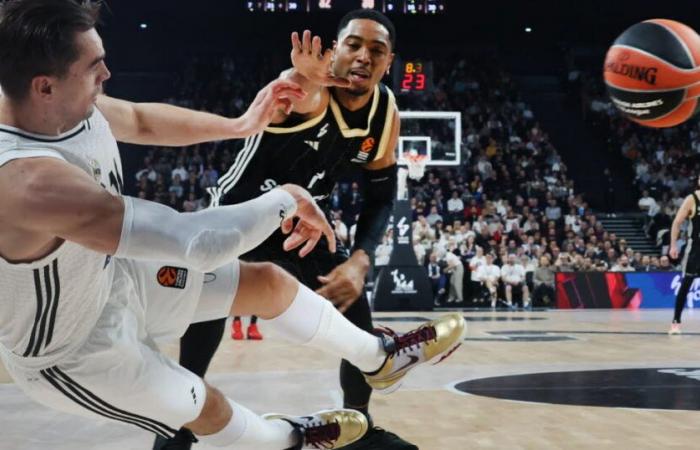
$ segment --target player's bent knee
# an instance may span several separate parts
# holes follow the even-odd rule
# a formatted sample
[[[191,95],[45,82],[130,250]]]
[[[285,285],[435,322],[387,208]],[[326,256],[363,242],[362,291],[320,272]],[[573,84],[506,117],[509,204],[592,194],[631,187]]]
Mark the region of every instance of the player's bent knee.
[[[294,297],[298,288],[298,281],[291,275],[283,269],[274,263],[266,262],[262,263],[249,264],[248,268],[252,271],[250,279],[254,280],[258,307],[255,314],[264,319],[269,319],[277,316],[286,310]]]
[[[184,425],[195,434],[201,436],[213,434],[217,433],[225,427],[231,419],[232,415],[232,411],[229,403],[221,392],[207,384],[206,387],[206,398],[202,410],[196,420]]]

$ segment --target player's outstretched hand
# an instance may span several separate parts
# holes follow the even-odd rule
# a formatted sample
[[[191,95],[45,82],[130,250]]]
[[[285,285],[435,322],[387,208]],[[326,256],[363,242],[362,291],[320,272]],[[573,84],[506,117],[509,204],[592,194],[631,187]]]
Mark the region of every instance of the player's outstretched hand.
[[[300,40],[298,32],[293,32],[291,36],[291,42],[292,46],[291,55],[291,61],[296,71],[313,83],[322,86],[333,87],[349,87],[351,83],[349,79],[335,76],[332,72],[331,64],[333,51],[330,49],[323,50],[321,39],[318,35],[311,37],[311,31],[305,30]]]
[[[287,191],[295,198],[297,205],[295,216],[286,218],[282,223],[282,230],[285,234],[289,234],[283,245],[284,251],[290,251],[295,249],[304,244],[299,253],[300,257],[304,257],[314,249],[323,234],[326,236],[330,251],[335,253],[336,247],[335,235],[323,212],[312,197],[309,192],[299,186],[291,184],[286,184],[280,187]],[[295,217],[299,219],[295,227],[293,220]]]
[[[303,99],[307,94],[298,84],[291,81],[278,79],[273,81],[260,90],[246,112],[239,118],[242,126],[239,132],[242,136],[250,136],[263,131],[269,124],[272,120],[276,112],[281,110],[288,114],[292,111],[292,104],[291,99]]]

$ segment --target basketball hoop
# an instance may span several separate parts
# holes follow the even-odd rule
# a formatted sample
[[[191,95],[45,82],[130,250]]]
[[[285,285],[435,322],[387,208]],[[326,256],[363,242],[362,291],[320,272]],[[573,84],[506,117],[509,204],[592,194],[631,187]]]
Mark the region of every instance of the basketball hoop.
[[[403,154],[403,155],[408,167],[408,176],[412,179],[417,181],[423,178],[425,172],[426,164],[428,159],[427,156],[411,152],[407,152]]]

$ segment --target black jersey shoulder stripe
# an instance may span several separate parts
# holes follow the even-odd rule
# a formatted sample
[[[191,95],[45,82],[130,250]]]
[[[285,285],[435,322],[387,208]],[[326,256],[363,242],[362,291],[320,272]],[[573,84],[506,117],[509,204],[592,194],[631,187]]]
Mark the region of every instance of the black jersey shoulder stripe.
[[[83,407],[97,414],[114,420],[132,424],[167,438],[173,437],[177,431],[172,428],[156,420],[152,419],[133,413],[122,410],[108,403],[83,386],[78,383],[57,367],[40,371],[41,373],[53,386],[71,400]]]
[[[317,116],[295,126],[290,127],[276,126],[269,126],[265,128],[265,132],[276,134],[285,134],[294,133],[305,130],[311,128],[315,126],[319,123],[326,117],[327,113],[327,108]]]
[[[228,192],[238,183],[246,169],[258,150],[263,134],[255,135],[250,143],[250,144],[242,153],[229,170],[219,180],[217,184],[220,190],[220,194],[224,195]]]
[[[386,92],[388,96],[388,107],[387,105],[384,121],[383,128],[377,152],[375,156],[374,160],[378,160],[382,158],[387,151],[393,151],[393,149],[388,149],[389,141],[390,141],[393,129],[394,115],[397,110],[395,97],[392,91],[387,88]]]
[[[7,128],[0,127],[0,132],[15,135],[24,138],[28,140],[32,140],[38,142],[51,143],[62,142],[71,139],[76,136],[80,134],[87,129],[85,123],[79,128],[79,129],[72,133],[66,136],[57,138],[41,138],[13,130],[5,129]]]
[[[255,139],[258,135],[254,135],[245,139],[243,147],[237,155],[233,163],[225,173],[218,178],[216,186],[208,188],[208,191],[211,196],[210,206],[215,207],[220,206],[220,200],[224,193],[221,185],[231,179],[244,163],[250,152],[253,147]]]

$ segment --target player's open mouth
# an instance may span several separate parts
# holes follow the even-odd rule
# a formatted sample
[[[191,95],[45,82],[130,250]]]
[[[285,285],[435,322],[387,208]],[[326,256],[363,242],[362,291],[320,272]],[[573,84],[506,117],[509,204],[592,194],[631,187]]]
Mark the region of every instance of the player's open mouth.
[[[353,81],[364,81],[369,79],[370,78],[370,74],[368,71],[357,69],[350,71],[350,80]]]

